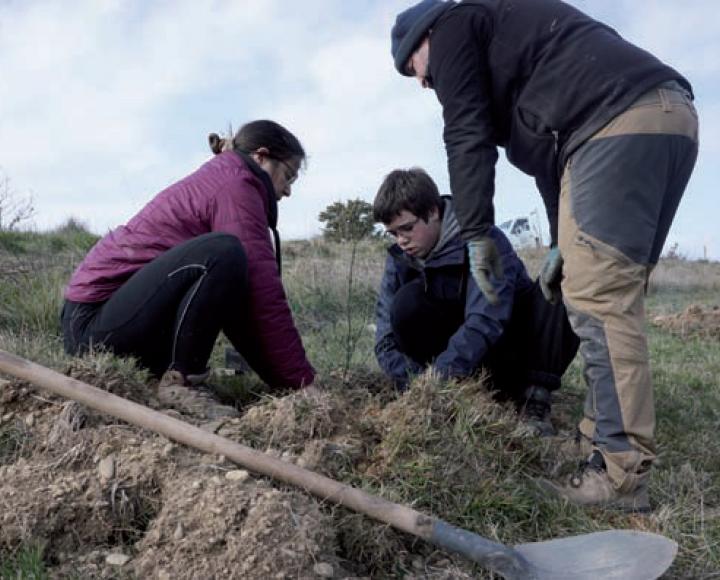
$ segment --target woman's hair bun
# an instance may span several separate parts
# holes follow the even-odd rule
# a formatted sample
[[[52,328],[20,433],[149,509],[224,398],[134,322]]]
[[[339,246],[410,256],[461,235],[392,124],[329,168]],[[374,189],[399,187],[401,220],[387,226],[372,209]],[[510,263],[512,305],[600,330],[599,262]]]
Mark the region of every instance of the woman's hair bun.
[[[216,133],[212,133],[208,135],[208,139],[209,145],[213,153],[217,155],[218,154],[225,150],[226,143],[226,139],[222,138]]]

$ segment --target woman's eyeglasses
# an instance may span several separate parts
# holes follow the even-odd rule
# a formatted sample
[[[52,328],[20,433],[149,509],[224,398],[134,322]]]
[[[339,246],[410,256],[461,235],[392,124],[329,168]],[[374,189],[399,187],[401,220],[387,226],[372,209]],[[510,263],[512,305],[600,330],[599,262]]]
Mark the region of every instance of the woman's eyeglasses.
[[[298,172],[285,161],[277,157],[271,157],[280,163],[286,168],[285,175],[286,180],[288,185],[292,185],[296,181],[298,177]]]

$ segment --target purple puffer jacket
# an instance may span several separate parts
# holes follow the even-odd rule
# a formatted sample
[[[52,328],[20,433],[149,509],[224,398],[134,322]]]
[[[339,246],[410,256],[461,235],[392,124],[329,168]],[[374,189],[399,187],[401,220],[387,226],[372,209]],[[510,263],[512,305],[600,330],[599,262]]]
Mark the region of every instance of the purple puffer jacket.
[[[190,175],[162,191],[126,224],[109,233],[95,245],[74,273],[65,291],[66,300],[88,303],[105,301],[137,270],[164,252],[182,242],[209,232],[225,232],[237,236],[243,245],[248,261],[250,327],[248,331],[253,351],[247,359],[264,381],[272,386],[297,388],[312,383],[315,373],[307,359],[299,334],[294,325],[281,280],[269,228],[275,226],[276,208],[272,184],[259,167],[231,150],[216,156]]]

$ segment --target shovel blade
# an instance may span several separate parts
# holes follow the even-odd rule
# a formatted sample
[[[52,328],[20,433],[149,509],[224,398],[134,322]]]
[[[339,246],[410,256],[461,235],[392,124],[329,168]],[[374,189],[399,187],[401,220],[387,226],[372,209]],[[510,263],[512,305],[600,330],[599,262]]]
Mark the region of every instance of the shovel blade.
[[[678,546],[674,541],[656,534],[625,530],[611,530],[559,539],[518,545],[514,547],[528,562],[537,580],[597,580],[601,579],[654,580],[664,573],[672,563],[676,555]]]

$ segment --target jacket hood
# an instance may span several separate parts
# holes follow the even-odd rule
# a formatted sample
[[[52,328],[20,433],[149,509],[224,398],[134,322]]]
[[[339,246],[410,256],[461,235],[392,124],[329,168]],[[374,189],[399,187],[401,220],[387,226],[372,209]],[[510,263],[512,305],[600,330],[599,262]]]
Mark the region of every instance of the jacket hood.
[[[451,241],[460,234],[460,226],[455,214],[452,203],[449,197],[444,197],[444,201],[443,220],[441,226],[441,232],[437,243],[425,259],[425,261],[431,260],[433,257],[441,255],[446,247],[449,246]]]

